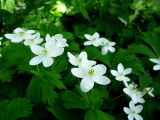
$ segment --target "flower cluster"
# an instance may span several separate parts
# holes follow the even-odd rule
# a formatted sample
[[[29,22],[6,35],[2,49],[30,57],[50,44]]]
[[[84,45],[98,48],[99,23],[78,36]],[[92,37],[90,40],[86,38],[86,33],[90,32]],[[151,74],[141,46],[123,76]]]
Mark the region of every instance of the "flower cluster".
[[[69,62],[73,65],[77,67],[71,69],[72,74],[77,77],[82,79],[80,83],[80,87],[82,91],[86,93],[87,92],[91,90],[94,86],[94,82],[95,83],[102,85],[106,85],[110,83],[111,82],[109,78],[103,75],[106,73],[107,67],[102,64],[96,64],[96,61],[88,60],[87,57],[87,53],[85,52],[81,52],[79,55],[75,56],[69,52],[68,51]]]
[[[113,46],[117,43],[113,42],[112,42],[105,38],[100,38],[100,36],[98,32],[95,32],[93,35],[85,34],[85,38],[89,41],[84,42],[84,45],[92,45],[96,47],[101,46],[102,47],[101,52],[102,55],[106,55],[108,52],[109,51],[113,53],[114,51],[115,53],[115,48]]]
[[[43,63],[44,68],[45,67],[49,67],[53,64],[54,60],[53,58],[61,55],[64,51],[64,47],[68,46],[67,41],[64,37],[63,39],[63,35],[59,34],[53,35],[55,36],[50,36],[48,33],[45,38],[45,44],[44,42],[41,46],[40,44],[43,42],[43,38],[40,37],[40,33],[35,31],[36,30],[26,30],[21,28],[17,28],[12,32],[14,33],[5,34],[5,37],[11,40],[11,42],[16,43],[24,42],[23,43],[24,45],[29,46],[31,50],[36,56],[31,59],[29,63],[31,65],[37,65],[41,63]]]
[[[143,120],[143,118],[138,114],[142,111],[143,107],[142,105],[135,105],[139,103],[144,103],[145,101],[143,97],[147,92],[150,96],[154,97],[153,93],[152,93],[154,89],[150,87],[145,88],[143,91],[140,91],[140,89],[138,89],[137,84],[136,84],[132,82],[133,83],[127,83],[130,82],[130,78],[129,78],[124,75],[127,75],[131,73],[132,71],[132,69],[130,68],[125,69],[123,65],[121,64],[123,63],[119,63],[117,67],[118,71],[115,70],[111,70],[111,74],[114,76],[117,81],[123,81],[125,86],[125,89],[124,87],[123,92],[131,98],[131,101],[129,103],[129,108],[125,107],[123,109],[126,114],[128,114],[128,118],[129,120],[133,120],[135,118],[137,120]]]

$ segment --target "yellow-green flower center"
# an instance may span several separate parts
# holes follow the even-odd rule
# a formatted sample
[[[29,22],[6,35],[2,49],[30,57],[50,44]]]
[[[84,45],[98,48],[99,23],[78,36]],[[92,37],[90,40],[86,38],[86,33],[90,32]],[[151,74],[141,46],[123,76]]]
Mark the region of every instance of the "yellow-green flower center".
[[[90,69],[88,73],[91,75],[95,74],[94,73],[94,70],[92,69]]]

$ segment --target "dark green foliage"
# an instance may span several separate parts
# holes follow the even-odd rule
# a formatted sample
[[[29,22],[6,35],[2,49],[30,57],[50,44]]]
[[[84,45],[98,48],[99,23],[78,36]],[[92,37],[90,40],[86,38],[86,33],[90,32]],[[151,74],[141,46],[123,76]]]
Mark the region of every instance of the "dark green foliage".
[[[132,68],[132,73],[128,77],[137,84],[139,89],[142,90],[147,87],[153,87],[154,89],[153,94],[156,96],[153,98],[147,95],[144,96],[146,102],[143,105],[143,110],[140,115],[146,120],[152,120],[157,119],[160,109],[160,71],[154,71],[153,67],[155,64],[148,60],[151,58],[158,58],[160,55],[160,0],[58,0],[44,0],[23,0],[26,4],[26,9],[15,10],[15,7],[20,0],[0,0],[0,37],[4,37],[0,48],[0,120],[55,120],[53,119],[62,120],[123,120],[127,119],[127,115],[123,112],[123,107],[128,105],[130,98],[123,93],[124,84],[115,80],[115,78],[111,75],[110,70],[117,69],[117,64],[122,63],[125,68]],[[25,46],[21,43],[12,43],[3,36],[7,33],[12,33],[16,27],[37,30],[44,39],[46,34],[54,35],[60,33],[67,39],[68,46],[62,55],[55,58],[52,66],[48,68],[43,67],[43,65],[33,66],[29,65],[29,61],[34,55],[28,46]],[[81,80],[72,75],[71,70],[74,67],[68,61],[67,51],[75,55],[80,53],[82,51],[86,51],[88,55],[88,59],[97,61],[98,64],[103,64],[107,67],[107,71],[105,75],[111,79],[111,84],[104,86],[95,84],[93,89],[87,93],[83,93],[79,86]],[[83,34],[93,34],[97,31],[101,36],[111,41],[116,43],[115,47],[116,51],[113,53],[109,52],[105,55],[101,55],[101,47],[88,46],[84,46],[84,42],[87,41]],[[62,6],[58,8],[57,4],[66,5],[66,11]],[[121,20],[124,19],[126,23]]]

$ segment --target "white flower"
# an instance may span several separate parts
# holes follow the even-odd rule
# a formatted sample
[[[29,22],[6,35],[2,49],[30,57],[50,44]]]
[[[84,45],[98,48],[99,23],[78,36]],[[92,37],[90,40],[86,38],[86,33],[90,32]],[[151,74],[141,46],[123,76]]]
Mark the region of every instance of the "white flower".
[[[129,78],[124,75],[126,75],[130,74],[132,70],[131,68],[124,69],[124,65],[123,67],[122,63],[119,63],[117,67],[118,71],[114,70],[111,70],[111,74],[116,77],[115,79],[119,81],[122,81],[127,82],[131,80]]]
[[[33,37],[33,35],[32,34],[36,32],[33,30],[25,30],[21,28],[16,28],[13,32],[13,34],[6,34],[4,35],[6,38],[11,40],[11,42],[16,43],[22,42],[24,40],[28,39],[32,39]]]
[[[4,37],[0,37],[0,45],[2,45],[1,41],[3,38]]]
[[[50,36],[48,33],[46,36],[46,41],[48,41],[52,40],[50,41],[55,40],[56,45],[59,47],[64,47],[68,46],[67,41],[65,38],[64,39],[62,34],[57,34],[53,36]]]
[[[148,95],[152,96],[150,97],[154,97],[154,96],[153,92],[154,88],[148,87],[144,89],[144,94],[148,93]]]
[[[84,42],[84,45],[92,45],[98,47],[96,46],[100,46],[103,38],[100,38],[100,37],[99,33],[95,32],[93,35],[85,34],[85,38],[89,41]]]
[[[40,33],[38,32],[35,34],[34,34],[32,39],[27,39],[24,41],[24,45],[29,46],[39,44],[43,41],[43,38],[40,38]]]
[[[84,51],[79,54],[80,55],[75,56],[69,52],[67,52],[68,58],[69,56],[69,61],[72,65],[77,66],[81,66],[82,62],[87,60],[92,64],[90,65],[95,65],[96,63],[96,61],[88,60],[87,57],[87,53]]]
[[[113,47],[116,43],[115,42],[111,42],[108,40],[104,38],[102,41],[102,43],[101,43],[103,47],[101,51],[102,55],[105,55],[109,52],[107,51],[114,52],[115,52],[115,48]]]
[[[52,65],[54,61],[53,62],[53,57],[56,57],[62,54],[64,50],[64,48],[57,47],[55,41],[56,40],[51,40],[53,41],[47,41],[44,45],[43,47],[42,47],[38,45],[33,45],[30,47],[32,52],[36,55],[38,56],[34,57],[31,59],[29,64],[32,65],[36,65],[41,63],[42,62],[44,67],[48,67]]]
[[[79,78],[82,78],[82,81],[80,83],[80,87],[83,92],[87,92],[91,90],[93,88],[94,84],[94,82],[101,85],[106,85],[110,83],[111,82],[109,78],[105,76],[103,76],[106,72],[107,69],[106,66],[102,65],[103,64],[95,65],[96,66],[89,65],[89,63],[87,62],[82,64],[85,66],[77,68],[72,68],[71,71],[73,75]]]
[[[123,89],[123,92],[127,94],[127,95],[131,97],[132,101],[136,104],[137,103],[144,103],[145,101],[143,97],[144,95],[145,94],[138,89],[136,84],[134,83],[129,84],[128,86],[125,86],[127,87]]]
[[[125,107],[123,109],[126,114],[128,114],[128,120],[135,120],[133,119],[138,120],[143,120],[143,118],[138,114],[142,111],[143,107],[144,106],[140,105],[134,106],[136,105],[132,102],[134,101],[130,101],[129,106],[129,108]]]
[[[156,59],[148,59],[152,62],[157,64],[152,68],[157,71],[158,70],[160,70],[160,57]]]

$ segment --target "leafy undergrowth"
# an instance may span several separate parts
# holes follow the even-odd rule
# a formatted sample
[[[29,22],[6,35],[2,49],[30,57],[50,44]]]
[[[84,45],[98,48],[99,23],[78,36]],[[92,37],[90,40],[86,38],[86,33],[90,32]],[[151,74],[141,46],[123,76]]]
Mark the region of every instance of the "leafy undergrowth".
[[[91,120],[132,120],[133,116],[137,120],[156,120],[160,111],[160,58],[160,25],[159,21],[160,17],[160,4],[159,0],[72,0],[25,0],[0,0],[0,91],[0,120]],[[35,40],[29,43],[27,40]]]

